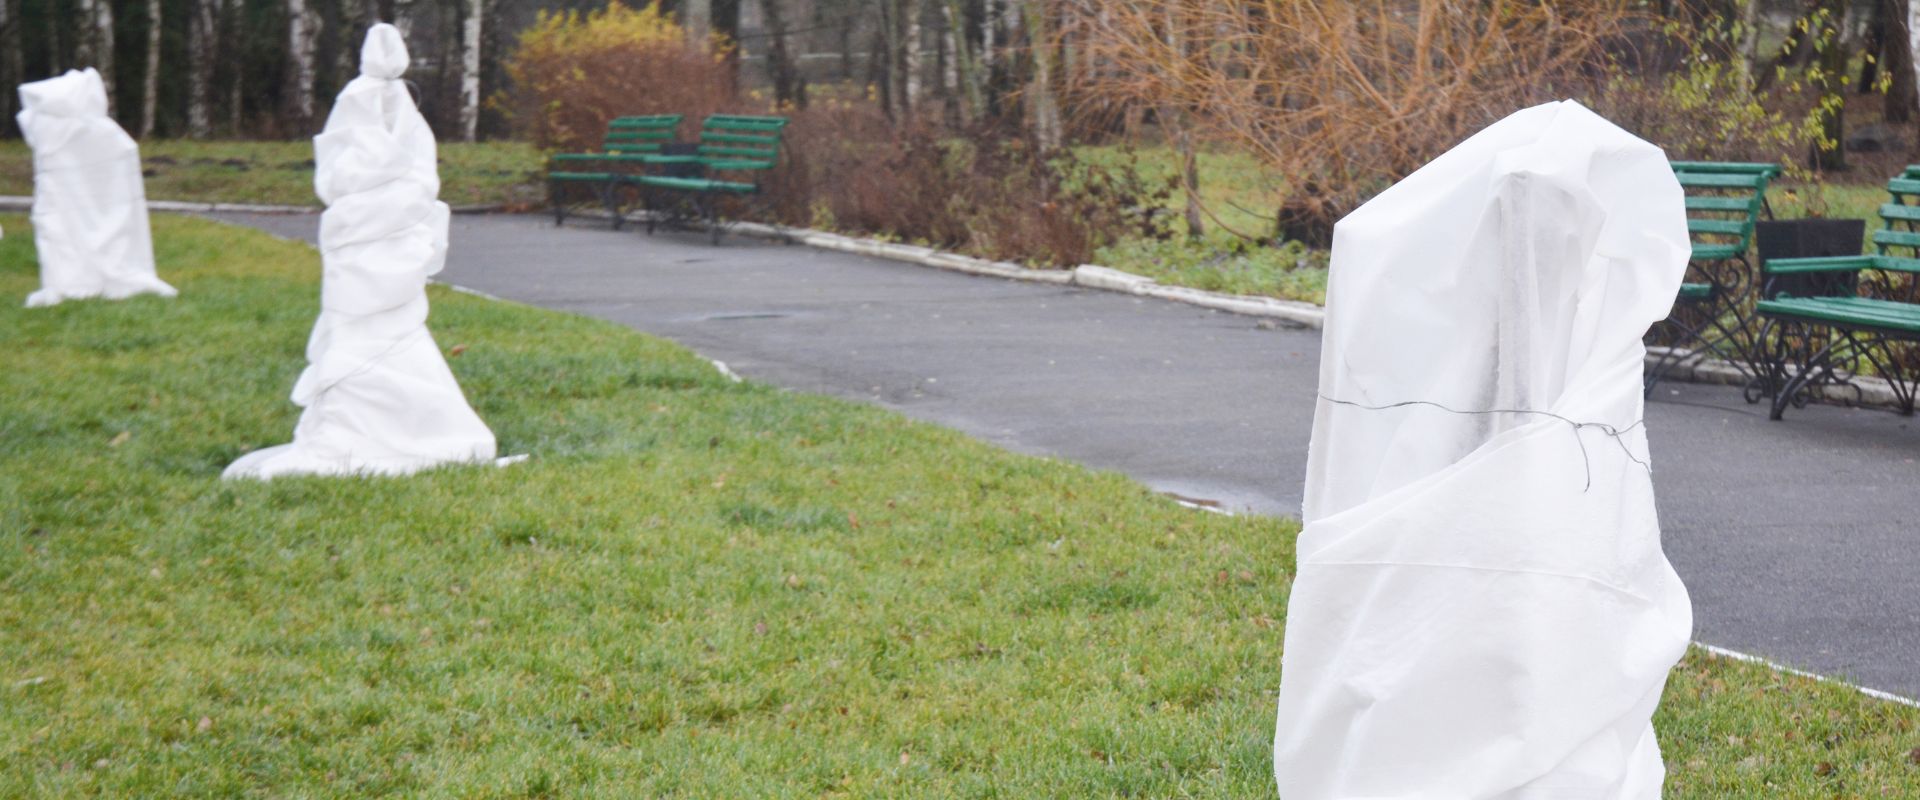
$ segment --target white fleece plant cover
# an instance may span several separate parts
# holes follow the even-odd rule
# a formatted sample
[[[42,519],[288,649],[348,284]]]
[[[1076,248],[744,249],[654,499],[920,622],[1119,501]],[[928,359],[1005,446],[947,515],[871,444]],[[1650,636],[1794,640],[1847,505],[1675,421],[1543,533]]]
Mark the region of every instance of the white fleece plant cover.
[[[1668,673],[1691,636],[1690,599],[1662,553],[1642,420],[1642,333],[1668,313],[1689,254],[1682,193],[1662,152],[1570,100],[1522,110],[1477,134],[1343,219],[1335,231],[1317,411],[1310,450],[1297,576],[1289,602],[1275,748],[1275,773],[1282,800],[1349,798],[1480,800],[1657,798],[1665,775],[1650,721]]]
[[[27,297],[27,307],[49,306],[66,300],[99,297],[117,300],[147,292],[172,297],[177,291],[156,276],[138,144],[108,116],[108,102],[102,78],[91,67],[18,87],[22,109],[15,118],[34,155],[34,195],[31,216],[43,287]]]
[[[387,23],[372,26],[362,51],[361,74],[341,92],[322,133],[315,138],[317,195],[327,204],[319,231],[324,272],[320,314],[307,347],[309,365],[293,388],[292,401],[305,408],[290,444],[249,453],[227,468],[224,478],[268,478],[290,474],[403,474],[443,463],[490,461],[497,447],[492,433],[470,407],[427,328],[426,280],[444,266],[450,210],[439,200],[435,139],[400,78],[410,60],[398,30]]]

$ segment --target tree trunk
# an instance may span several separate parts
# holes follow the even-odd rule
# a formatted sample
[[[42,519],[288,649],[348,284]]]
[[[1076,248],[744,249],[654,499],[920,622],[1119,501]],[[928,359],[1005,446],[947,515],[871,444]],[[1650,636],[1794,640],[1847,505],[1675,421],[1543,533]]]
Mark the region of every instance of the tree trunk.
[[[163,23],[162,5],[160,0],[146,0],[147,30],[145,60],[141,98],[141,108],[139,135],[143,140],[152,137],[156,122]]]
[[[189,21],[189,54],[188,133],[192,138],[203,139],[211,136],[214,71],[218,58],[220,0],[192,0],[192,15]]]
[[[1788,26],[1788,34],[1775,59],[1756,75],[1754,84],[1756,92],[1762,92],[1768,89],[1782,70],[1804,64],[1807,57],[1814,48],[1812,40],[1816,38],[1808,35],[1807,27],[1800,23],[1805,22],[1810,23],[1809,18],[1803,17]],[[1824,0],[1815,0],[1817,11],[1818,4]]]
[[[1036,143],[1043,150],[1057,149],[1062,143],[1063,136],[1058,100],[1054,87],[1055,53],[1046,0],[1025,0],[1022,8],[1021,21],[1025,36],[1031,64],[1031,74],[1025,91],[1028,125]]]
[[[1189,239],[1203,238],[1205,231],[1204,217],[1199,198],[1199,178],[1196,152],[1184,112],[1169,105],[1162,105],[1161,121],[1163,128],[1169,128],[1177,153],[1181,159],[1181,181],[1185,204],[1184,213]],[[1189,41],[1177,6],[1169,5],[1165,22],[1169,47],[1177,69],[1183,68],[1189,57]]]
[[[893,44],[897,38],[892,22],[893,17],[889,10],[892,0],[884,0],[880,5],[880,22],[874,29],[868,51],[868,82],[877,95],[883,110],[889,117],[897,119],[895,97],[897,90],[893,74],[895,65]]]
[[[359,49],[363,42],[365,33],[377,19],[377,4],[372,0],[341,0],[340,5],[342,24],[336,38],[337,44],[332,84],[337,91],[358,74]]]
[[[1735,67],[1739,72],[1739,85],[1748,90],[1755,88],[1755,71],[1759,62],[1759,49],[1761,16],[1759,12],[1761,0],[1740,0],[1740,36],[1735,60]]]
[[[1916,78],[1909,26],[1910,12],[1910,0],[1881,0],[1886,6],[1883,12],[1883,19],[1886,23],[1884,55],[1888,83],[1883,109],[1883,118],[1889,123],[1905,123],[1912,120],[1916,111],[1920,111],[1920,92],[1916,88]]]
[[[680,0],[680,22],[685,31],[689,43],[698,48],[707,47],[712,31],[712,0]]]
[[[462,140],[469,142],[476,141],[481,107],[481,71],[482,23],[487,10],[485,0],[468,0],[462,30],[462,60],[459,128]]]
[[[316,48],[319,31],[319,18],[308,0],[286,0],[286,10],[288,17],[288,59],[289,63],[286,108],[290,124],[299,135],[310,134],[315,114],[315,106]]]
[[[1861,51],[1863,55],[1859,77],[1854,85],[1855,93],[1862,95],[1876,92],[1880,66],[1888,48],[1887,32],[1889,27],[1888,3],[1883,0],[1874,0],[1863,30],[1864,34]]]
[[[793,60],[788,45],[788,27],[781,0],[760,0],[769,39],[767,58],[769,77],[772,83],[777,104],[804,107],[806,103],[806,85]]]
[[[93,67],[98,71],[105,86],[110,116],[114,103],[115,88],[113,15],[110,0],[78,0],[75,5],[79,26],[75,41],[75,57],[81,67]]]
[[[954,68],[961,95],[961,118],[967,122],[984,117],[983,84],[981,73],[981,60],[973,47],[968,29],[970,23],[964,0],[949,0],[945,6],[952,45]]]
[[[881,67],[881,93],[882,105],[889,116],[897,121],[906,119],[903,71],[901,67],[903,29],[902,10],[906,0],[881,0],[877,5],[880,15],[876,38],[880,45],[877,62]]]
[[[1907,60],[1911,68],[1904,71],[1910,82],[1909,87],[1920,86],[1920,3],[1915,3],[1910,0],[1901,0],[1908,6],[1905,18],[1908,45]],[[1920,97],[1911,88],[1906,94],[1920,104]],[[1916,142],[1915,151],[1920,153],[1920,142]]]
[[[945,4],[940,4],[941,27],[935,33],[935,59],[936,71],[940,78],[940,87],[946,119],[949,124],[958,123],[965,114],[961,107],[956,35],[956,27],[950,13],[950,7]]]
[[[902,79],[902,109],[909,117],[917,106],[921,90],[921,40],[922,36],[920,0],[902,0],[901,8],[904,24],[901,67]]]
[[[16,86],[21,82],[23,65],[21,53],[23,45],[18,0],[0,0],[0,133],[13,132],[14,125]]]

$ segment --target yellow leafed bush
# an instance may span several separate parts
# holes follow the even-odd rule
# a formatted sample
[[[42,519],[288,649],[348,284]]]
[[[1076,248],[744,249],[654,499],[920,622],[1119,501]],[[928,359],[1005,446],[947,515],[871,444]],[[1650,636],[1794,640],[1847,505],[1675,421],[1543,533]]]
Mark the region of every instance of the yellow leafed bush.
[[[684,29],[652,2],[634,9],[617,1],[598,11],[541,12],[535,24],[523,31],[504,65],[512,87],[491,102],[511,119],[518,134],[544,148],[587,149],[599,145],[609,121],[618,116],[679,113],[695,121],[721,107],[732,98],[730,44],[718,39],[699,46],[688,43]]]

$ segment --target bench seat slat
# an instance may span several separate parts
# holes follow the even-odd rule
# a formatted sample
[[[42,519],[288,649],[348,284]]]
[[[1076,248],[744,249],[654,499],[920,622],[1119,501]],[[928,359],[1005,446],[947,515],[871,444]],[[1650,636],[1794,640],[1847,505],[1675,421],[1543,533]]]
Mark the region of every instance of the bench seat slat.
[[[1791,317],[1846,327],[1862,327],[1920,336],[1920,306],[1872,298],[1846,297],[1808,298],[1783,297],[1770,300],[1762,300],[1756,306],[1762,314]]]
[[[748,183],[698,178],[681,178],[664,176],[646,175],[633,179],[641,185],[692,191],[721,191],[733,193],[751,193],[757,191],[757,185]]]
[[[1759,174],[1715,173],[1682,172],[1675,175],[1682,187],[1738,189],[1757,190],[1764,188],[1767,182],[1767,176]]]
[[[1703,301],[1712,297],[1714,287],[1710,283],[1682,283],[1676,299],[1687,301]]]
[[[1685,206],[1688,210],[1733,212],[1751,215],[1757,211],[1760,205],[1760,197],[1756,194],[1749,197],[1727,196],[1710,196],[1702,195],[1685,197]]]

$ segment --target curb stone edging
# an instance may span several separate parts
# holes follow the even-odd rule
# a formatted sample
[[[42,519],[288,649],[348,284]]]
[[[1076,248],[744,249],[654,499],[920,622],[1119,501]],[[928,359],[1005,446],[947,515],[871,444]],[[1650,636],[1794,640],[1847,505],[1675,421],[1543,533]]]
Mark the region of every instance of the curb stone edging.
[[[1161,284],[1151,278],[1089,263],[1070,270],[1033,269],[1009,262],[996,262],[926,247],[859,238],[810,229],[785,228],[750,222],[737,222],[730,227],[746,235],[785,240],[818,248],[865,255],[969,274],[1059,285],[1068,285],[1174,301],[1237,314],[1270,318],[1302,327],[1319,329],[1324,323],[1325,309],[1311,303],[1256,296],[1228,294]]]

